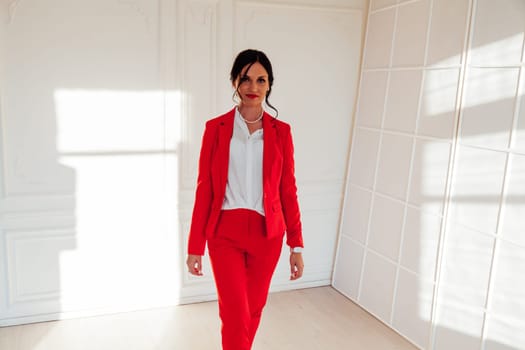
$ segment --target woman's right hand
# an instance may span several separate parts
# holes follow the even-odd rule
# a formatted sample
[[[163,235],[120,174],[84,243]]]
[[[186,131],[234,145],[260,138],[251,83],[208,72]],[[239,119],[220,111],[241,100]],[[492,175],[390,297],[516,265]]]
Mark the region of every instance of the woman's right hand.
[[[187,258],[186,265],[187,263],[188,270],[192,275],[201,276],[203,275],[202,270],[202,256],[198,255],[189,254]]]

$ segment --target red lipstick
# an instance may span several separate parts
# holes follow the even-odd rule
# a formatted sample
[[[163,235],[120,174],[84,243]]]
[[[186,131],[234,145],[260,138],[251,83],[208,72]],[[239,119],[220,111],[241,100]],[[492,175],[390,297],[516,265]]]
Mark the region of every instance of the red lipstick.
[[[246,94],[246,98],[247,97],[251,99],[254,99],[258,97],[258,95],[254,94]]]

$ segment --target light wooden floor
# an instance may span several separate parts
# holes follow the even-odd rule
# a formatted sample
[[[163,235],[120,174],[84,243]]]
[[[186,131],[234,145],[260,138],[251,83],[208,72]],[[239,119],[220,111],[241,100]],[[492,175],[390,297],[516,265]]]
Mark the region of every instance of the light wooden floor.
[[[0,350],[6,350],[211,350],[220,349],[220,333],[216,302],[206,303],[80,319],[76,319],[0,328]],[[322,287],[271,294],[263,318],[254,346],[252,350],[285,350],[289,349],[314,350],[348,350],[352,349],[383,350],[417,349],[404,339],[330,287]]]

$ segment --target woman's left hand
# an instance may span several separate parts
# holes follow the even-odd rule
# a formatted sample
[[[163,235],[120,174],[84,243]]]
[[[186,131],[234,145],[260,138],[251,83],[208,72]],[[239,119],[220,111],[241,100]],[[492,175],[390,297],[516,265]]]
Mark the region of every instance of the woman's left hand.
[[[302,253],[291,253],[290,256],[290,265],[291,271],[290,280],[296,280],[302,277],[303,273],[304,265],[302,255]]]

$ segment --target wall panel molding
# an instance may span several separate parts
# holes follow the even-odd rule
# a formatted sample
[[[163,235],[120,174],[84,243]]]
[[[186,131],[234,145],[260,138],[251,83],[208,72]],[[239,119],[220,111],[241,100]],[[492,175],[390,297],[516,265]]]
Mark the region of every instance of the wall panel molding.
[[[62,212],[63,211],[71,211],[75,206],[75,195],[70,195],[57,194],[53,195],[42,195],[34,196],[30,195],[26,196],[8,196],[0,201],[0,213],[6,214],[25,213],[51,212],[56,211]]]
[[[7,3],[0,5],[0,202],[5,195],[5,166],[4,162],[5,158],[5,131],[4,127],[5,121],[5,83],[6,85],[5,77],[6,69],[7,43],[6,45],[7,37],[9,17],[9,8]]]
[[[61,291],[59,271],[59,251],[55,250],[57,246],[71,248],[75,247],[75,233],[70,230],[51,230],[29,231],[19,230],[13,231],[5,230],[7,261],[9,300],[10,305],[27,302],[51,299],[58,300],[61,295]],[[55,271],[49,271],[49,259],[55,259],[56,267]]]
[[[217,93],[217,55],[219,3],[215,0],[200,0],[198,1],[181,1],[179,19],[182,24],[182,34],[180,46],[183,52],[179,68],[181,72],[181,89],[185,94],[183,101],[183,129],[181,160],[182,168],[187,170],[182,175],[182,188],[194,188],[197,171],[197,162],[204,122],[216,115]]]
[[[331,11],[340,13],[341,12],[355,12],[362,13],[362,8],[361,4],[357,5],[350,2],[342,0],[338,1],[318,1],[320,0],[304,1],[300,0],[296,1],[283,1],[277,0],[273,1],[269,0],[256,1],[252,0],[238,0],[237,4],[241,6],[267,7],[289,9],[306,9],[316,11]]]

